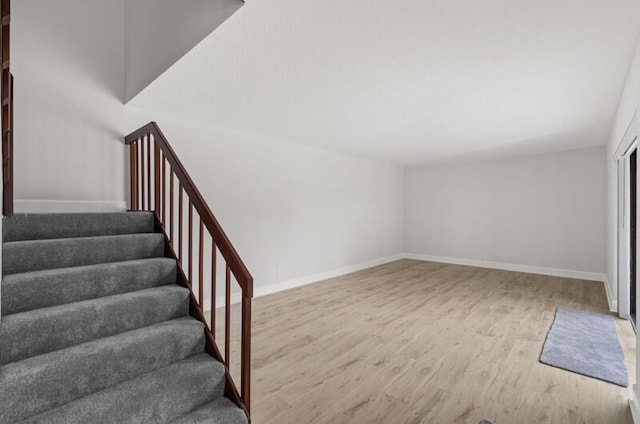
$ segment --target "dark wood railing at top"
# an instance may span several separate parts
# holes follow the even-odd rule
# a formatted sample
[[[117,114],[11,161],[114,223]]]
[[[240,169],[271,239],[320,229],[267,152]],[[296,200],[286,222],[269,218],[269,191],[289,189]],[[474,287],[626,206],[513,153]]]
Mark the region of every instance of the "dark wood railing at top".
[[[13,76],[10,71],[10,0],[1,0],[0,5],[0,23],[1,73],[0,78],[1,120],[2,166],[3,188],[3,216],[9,216],[13,214],[13,99]]]
[[[132,210],[155,211],[158,230],[164,231],[168,251],[178,262],[179,282],[191,291],[191,314],[202,321],[206,325],[207,351],[225,364],[227,376],[226,394],[249,415],[250,401],[251,304],[253,293],[253,278],[164,135],[154,121],[127,135],[124,142],[130,146],[130,201]],[[231,376],[231,320],[232,278],[239,284],[241,307],[240,364],[240,393]],[[216,345],[216,294],[219,279],[224,279],[224,332],[224,357]],[[210,327],[205,320],[205,292],[209,285],[210,307]],[[218,255],[227,263],[218,277]]]

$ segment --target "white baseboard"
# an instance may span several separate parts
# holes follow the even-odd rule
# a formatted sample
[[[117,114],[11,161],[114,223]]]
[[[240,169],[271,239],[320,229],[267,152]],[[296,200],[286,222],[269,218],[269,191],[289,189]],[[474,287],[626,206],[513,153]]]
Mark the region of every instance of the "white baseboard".
[[[256,286],[254,289],[254,298],[260,297],[303,286],[334,278],[355,272],[392,262],[406,258],[404,254],[400,254],[373,260],[332,270],[320,273],[289,280],[264,286]],[[232,293],[231,300],[231,304],[240,303],[241,297],[241,293]],[[216,304],[218,308],[224,306],[225,302],[224,296],[218,296],[216,299]],[[211,299],[205,299],[205,312],[211,309]]]
[[[632,392],[632,397],[629,401],[629,404],[633,421],[634,424],[640,424],[640,405],[638,393],[638,386],[634,384]]]
[[[605,274],[543,267],[501,263],[426,255],[412,254],[406,253],[391,256],[312,275],[289,280],[264,286],[257,286],[254,290],[254,298],[268,295],[318,282],[403,259],[408,259],[478,267],[553,276],[576,279],[603,282],[611,311],[617,311],[617,302],[611,298]],[[231,303],[235,304],[241,301],[240,293],[232,293]],[[216,298],[217,307],[224,307],[225,299],[222,295]],[[210,310],[211,300],[205,298],[205,310]]]
[[[606,274],[542,267],[512,264],[500,263],[478,260],[473,260],[435,256],[414,254],[406,254],[405,257],[409,259],[470,266],[503,270],[568,278],[595,281],[604,283],[605,291],[610,312],[618,312],[617,301],[612,297],[608,283]]]
[[[14,202],[14,208],[16,213],[57,213],[80,212],[112,212],[123,211],[127,209],[127,203],[124,201],[87,201],[69,200],[65,201],[59,200],[32,200],[16,199]]]
[[[605,279],[604,284],[607,300],[609,306],[609,310],[612,312],[618,313],[618,307],[617,300],[614,299],[611,293],[608,281],[609,280]]]
[[[560,269],[534,266],[511,264],[485,261],[481,260],[475,260],[454,258],[415,254],[406,254],[405,257],[409,259],[469,266],[502,270],[526,273],[545,275],[576,279],[605,282],[606,280],[606,275],[602,273],[598,273]]]

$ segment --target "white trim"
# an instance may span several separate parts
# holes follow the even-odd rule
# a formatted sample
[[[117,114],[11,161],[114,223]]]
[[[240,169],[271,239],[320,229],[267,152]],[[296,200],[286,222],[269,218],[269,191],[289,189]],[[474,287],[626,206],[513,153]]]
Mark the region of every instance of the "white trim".
[[[264,286],[258,286],[254,288],[254,298],[260,297],[315,283],[381,265],[403,259],[407,256],[403,254],[398,254],[392,256],[381,258],[320,273],[288,280],[283,282],[275,283]],[[241,303],[240,292],[232,293],[231,300],[231,304]],[[216,297],[216,306],[223,307],[225,303],[224,295]],[[204,310],[209,311],[211,307],[211,298],[204,300]]]
[[[614,160],[619,160],[623,156],[627,154],[634,144],[638,134],[640,131],[640,119],[638,119],[638,110],[636,109],[632,118],[618,144],[618,146],[614,154]]]
[[[123,211],[127,209],[127,202],[123,201],[95,201],[73,200],[31,200],[17,199],[13,202],[16,213],[56,213],[79,212],[108,212]]]
[[[405,257],[409,259],[452,264],[470,266],[503,270],[526,273],[546,275],[567,278],[596,281],[602,282],[606,281],[606,275],[602,273],[589,272],[570,270],[543,267],[502,263],[479,260],[465,259],[415,254],[406,254]]]
[[[627,191],[624,185],[628,183],[628,156],[637,145],[640,132],[640,118],[637,108],[619,141],[613,157],[617,164],[616,193],[616,212],[614,216],[614,242],[613,261],[615,265],[612,271],[612,283],[617,292],[613,293],[607,291],[610,307],[616,306],[619,318],[629,319],[629,299],[630,295],[628,285],[629,277],[626,269],[628,265],[628,249],[629,241],[626,235],[626,222],[628,213],[623,208],[628,207]],[[613,295],[617,296],[617,301],[612,301]]]
[[[324,272],[268,285],[255,287],[254,292],[254,298],[260,297],[319,282],[399,260],[406,259],[453,264],[511,271],[593,281],[603,282],[609,306],[612,311],[616,310],[617,304],[615,300],[611,300],[610,290],[604,273],[598,273],[532,266],[501,263],[484,261],[404,253],[369,261]],[[239,291],[231,295],[231,304],[240,303],[241,299]],[[225,296],[217,296],[216,301],[217,307],[223,307],[225,303]],[[204,310],[209,311],[211,307],[211,299],[204,299]]]
[[[617,263],[615,264],[617,268],[617,294],[619,310],[618,311],[620,318],[629,319],[630,315],[630,251],[631,246],[629,224],[630,226],[630,191],[627,187],[630,183],[630,164],[629,155],[626,154],[617,161],[618,172],[617,187],[617,212],[616,216],[617,222]]]
[[[326,280],[338,277],[359,271],[386,264],[406,258],[404,254],[395,255],[368,261],[353,265],[347,266],[332,270],[299,278],[292,279],[282,282],[255,288],[254,293],[256,297],[264,296],[286,290],[307,285]]]
[[[640,424],[640,405],[638,393],[638,386],[634,384],[632,392],[632,396],[629,402],[632,418],[634,424]]]
[[[617,160],[617,203],[616,220],[617,242],[616,261],[617,271],[616,275],[617,283],[613,283],[617,286],[618,308],[618,316],[623,319],[630,319],[630,291],[629,282],[631,278],[629,274],[631,261],[630,254],[631,249],[630,230],[630,206],[631,194],[629,189],[632,176],[630,168],[630,157],[637,149],[638,119],[637,121],[637,110],[620,143],[619,149],[621,153]]]
[[[603,281],[606,295],[609,308],[610,311],[616,313],[618,312],[618,303],[611,295],[610,288],[608,280],[605,279],[605,281]]]

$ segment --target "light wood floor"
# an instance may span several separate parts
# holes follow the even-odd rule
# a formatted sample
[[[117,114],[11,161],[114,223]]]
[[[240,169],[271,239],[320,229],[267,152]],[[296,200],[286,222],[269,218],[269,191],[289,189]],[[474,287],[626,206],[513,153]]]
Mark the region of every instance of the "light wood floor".
[[[630,390],[541,364],[538,359],[557,307],[566,306],[581,310],[608,311],[602,283],[407,260],[403,260],[335,279],[257,299],[254,303],[252,419],[254,424],[321,423],[477,423],[483,418],[494,420],[496,424],[539,423],[631,423],[628,405]],[[628,322],[617,320],[617,326],[632,383],[635,375],[635,336]]]

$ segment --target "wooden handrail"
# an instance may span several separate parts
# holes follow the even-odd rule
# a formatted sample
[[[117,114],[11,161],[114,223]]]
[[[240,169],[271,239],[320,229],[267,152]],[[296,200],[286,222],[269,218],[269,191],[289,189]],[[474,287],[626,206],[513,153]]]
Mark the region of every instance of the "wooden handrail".
[[[178,157],[163,133],[155,122],[150,122],[125,137],[125,144],[130,146],[130,209],[154,211],[158,229],[164,233],[170,255],[176,259],[179,272],[178,281],[190,290],[190,313],[205,324],[207,335],[207,351],[225,364],[227,379],[226,394],[249,415],[250,399],[251,305],[253,294],[253,278]],[[242,320],[240,354],[240,394],[230,376],[231,350],[231,278],[232,274],[241,290],[241,299],[240,303]],[[225,285],[224,356],[216,345],[215,330],[216,316],[216,278],[217,270],[216,251],[220,253],[225,262]],[[211,312],[210,327],[204,318],[204,295],[205,234],[211,241],[211,258],[207,257],[211,267]],[[188,209],[186,221],[183,213],[185,202]],[[183,229],[186,225],[188,229],[187,238],[183,237]],[[183,250],[186,241],[187,255]],[[167,196],[167,177],[169,181]],[[176,187],[178,192],[176,205]],[[176,216],[175,205],[178,209]]]
[[[207,229],[214,238],[218,248],[244,291],[246,289],[249,296],[253,298],[253,278],[207,204],[202,195],[180,161],[156,122],[150,122],[132,133],[125,138],[125,144],[130,144],[149,134],[153,135],[155,141],[160,147],[194,207],[201,217]]]

